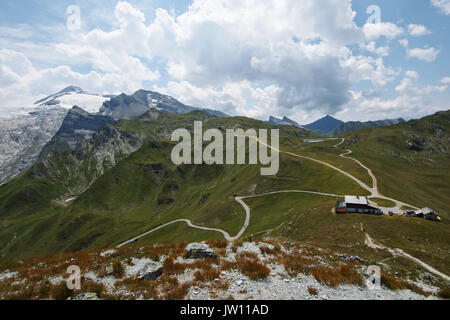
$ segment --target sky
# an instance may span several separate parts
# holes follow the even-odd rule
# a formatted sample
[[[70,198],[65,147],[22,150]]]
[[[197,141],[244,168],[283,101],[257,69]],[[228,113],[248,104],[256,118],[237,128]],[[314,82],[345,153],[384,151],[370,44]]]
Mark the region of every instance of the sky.
[[[30,106],[37,100],[71,85],[76,85],[89,92],[105,94],[131,94],[142,88],[170,95],[188,105],[219,110],[231,115],[237,115],[266,120],[271,116],[286,116],[304,125],[328,114],[345,121],[356,120],[363,121],[402,117],[406,119],[416,118],[450,108],[450,0],[229,0],[129,0],[125,1],[103,0],[1,0],[0,5],[0,116],[4,110]]]

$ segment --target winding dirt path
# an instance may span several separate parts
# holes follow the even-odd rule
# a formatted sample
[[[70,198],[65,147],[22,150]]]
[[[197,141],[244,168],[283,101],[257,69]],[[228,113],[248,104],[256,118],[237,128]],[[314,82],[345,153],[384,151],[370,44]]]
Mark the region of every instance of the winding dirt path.
[[[394,257],[401,256],[410,260],[418,264],[430,272],[440,277],[450,283],[450,277],[427,264],[420,260],[412,256],[400,249],[396,248],[390,248],[378,243],[372,239],[368,233],[362,227],[362,229],[365,234],[365,244],[370,248],[378,250],[385,250],[391,253]]]
[[[245,221],[243,226],[236,236],[232,236],[224,230],[216,228],[211,228],[194,225],[189,219],[180,219],[167,223],[138,236],[118,245],[117,248],[121,247],[134,242],[156,231],[173,224],[182,222],[186,223],[189,227],[201,230],[218,232],[222,234],[227,241],[233,241],[239,239],[245,232],[249,225],[251,217],[251,208],[243,201],[247,199],[277,194],[290,193],[304,193],[311,194],[334,197],[343,197],[343,195],[339,195],[326,193],[303,190],[282,190],[255,195],[235,197],[235,200],[244,208],[246,215]],[[329,167],[343,174],[359,184],[363,188],[371,193],[370,197],[375,197],[392,201],[396,204],[396,209],[400,209],[403,205],[417,209],[416,207],[398,200],[383,196],[378,190],[378,184],[377,179],[371,169],[358,160],[348,156],[353,152],[349,150],[339,156],[354,161],[359,165],[366,170],[372,179],[373,183],[373,187],[370,187],[349,173],[323,161],[308,157],[302,156],[289,152],[284,152],[265,143],[258,141],[275,151],[315,162]],[[450,282],[450,277],[442,273],[420,260],[408,254],[400,249],[392,249],[375,242],[363,228],[361,224],[361,228],[364,232],[366,237],[365,244],[370,248],[382,250],[386,250],[391,253],[394,257],[399,256],[404,257],[418,264],[430,272],[433,273]],[[345,138],[342,138],[340,142],[332,147],[337,148],[345,142]],[[338,140],[332,138],[324,140]]]
[[[162,225],[142,234],[118,245],[117,244],[117,248],[119,248],[129,244],[133,243],[142,238],[156,231],[166,227],[173,224],[182,222],[186,223],[189,227],[202,230],[209,231],[213,231],[217,232],[222,233],[227,241],[232,241],[234,240],[226,231],[219,229],[203,227],[195,225],[189,220],[187,219],[179,219]]]
[[[243,226],[239,232],[236,236],[230,236],[230,234],[224,230],[221,229],[204,227],[193,224],[190,220],[186,219],[178,219],[162,225],[129,240],[118,245],[117,248],[133,243],[138,240],[150,234],[163,228],[173,224],[182,222],[186,223],[189,227],[206,231],[212,231],[222,233],[224,237],[227,241],[234,241],[240,238],[244,233],[248,227],[250,222],[251,216],[251,210],[249,206],[242,200],[246,199],[253,198],[270,195],[288,193],[303,193],[320,195],[334,197],[342,197],[342,195],[329,194],[325,193],[302,190],[286,190],[282,191],[278,191],[265,193],[263,194],[247,196],[237,197],[235,199],[244,209],[246,213],[245,221]]]
[[[407,203],[391,198],[382,195],[378,188],[378,181],[376,177],[373,173],[371,169],[366,166],[360,161],[352,157],[347,156],[353,153],[352,150],[347,149],[345,153],[341,154],[340,157],[348,159],[356,162],[360,166],[365,169],[371,178],[373,186],[369,192],[371,192],[370,197],[379,198],[391,201],[397,205],[393,208],[383,208],[385,209],[389,209],[393,210],[400,211],[402,207],[410,207],[417,210],[417,207]],[[342,138],[340,143],[332,147],[336,148],[345,142],[345,138]]]
[[[221,233],[227,241],[233,241],[240,238],[245,232],[249,225],[251,217],[251,211],[249,206],[243,201],[246,199],[259,197],[276,194],[287,193],[304,193],[327,196],[334,197],[343,197],[343,195],[339,195],[303,190],[282,190],[255,195],[235,197],[235,199],[244,209],[246,214],[245,221],[243,226],[236,236],[230,236],[230,234],[224,230],[216,228],[211,228],[194,225],[189,219],[180,219],[164,224],[145,233],[123,243],[117,247],[120,247],[133,242],[160,229],[175,223],[183,222],[192,228],[208,231],[213,231]],[[284,152],[261,141],[257,137],[253,137],[260,143],[277,152],[286,154],[318,163],[329,167],[341,173],[357,183],[363,188],[371,193],[370,197],[377,197],[395,202],[397,207],[406,206],[416,208],[413,206],[394,199],[382,196],[378,191],[377,180],[375,176],[370,169],[357,160],[348,156],[353,151],[349,150],[340,156],[354,161],[367,170],[373,181],[373,187],[371,187],[349,173],[326,162],[316,159],[299,155],[289,152]],[[345,142],[345,139],[341,139],[341,141],[332,147],[336,148]],[[339,140],[336,138],[331,138],[327,139],[323,139],[323,141],[330,140]]]

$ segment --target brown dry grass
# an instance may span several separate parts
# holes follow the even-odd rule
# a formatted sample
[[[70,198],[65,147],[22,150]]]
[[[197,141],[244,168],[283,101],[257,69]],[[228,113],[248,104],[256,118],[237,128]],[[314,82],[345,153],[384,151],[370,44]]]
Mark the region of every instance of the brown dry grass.
[[[50,297],[54,300],[65,300],[70,297],[74,296],[74,291],[69,289],[68,290],[67,283],[63,282],[57,285],[51,286],[50,291]]]
[[[208,282],[212,281],[216,279],[219,279],[221,274],[221,270],[216,268],[208,268],[210,269],[205,269],[196,271],[194,274],[195,279],[198,281],[204,282]]]
[[[236,255],[236,261],[225,260],[227,241],[220,240],[207,242],[218,254],[218,258],[208,258],[187,262],[175,262],[177,258],[184,256],[186,243],[177,244],[147,245],[137,244],[116,249],[117,253],[101,258],[100,253],[108,249],[87,250],[74,253],[66,253],[26,260],[20,263],[3,265],[2,272],[7,269],[19,272],[17,278],[3,280],[0,284],[0,299],[64,299],[82,293],[93,292],[103,299],[136,299],[141,296],[147,299],[183,299],[188,291],[189,287],[193,285],[213,290],[228,290],[229,280],[219,278],[221,271],[238,270],[253,280],[264,279],[271,273],[265,262],[259,260],[258,255],[252,252],[242,252]],[[327,251],[309,247],[291,241],[281,242],[264,240],[275,247],[261,246],[260,250],[268,263],[282,264],[289,275],[294,277],[301,273],[310,274],[323,284],[336,287],[342,284],[362,285],[363,281],[354,264],[345,261]],[[101,277],[106,275],[105,266],[113,264],[113,275],[120,279],[115,288],[122,288],[132,292],[132,296],[124,296],[120,293],[112,294],[107,292],[103,285],[86,279],[82,280],[82,291],[67,291],[65,282],[55,286],[51,285],[47,279],[58,276],[67,277],[67,266],[78,265],[83,272],[94,271]],[[154,281],[131,279],[123,279],[124,273],[122,262],[131,263],[131,258],[150,258],[158,262],[161,256],[167,256],[163,268],[163,275]],[[382,284],[392,290],[408,289],[423,295],[430,295],[413,284],[382,273]],[[195,270],[193,282],[180,284],[175,276],[183,273],[187,270]],[[443,288],[438,294],[441,298],[450,299],[450,288]],[[232,248],[235,252],[244,240],[232,243]],[[283,252],[281,245],[290,250],[289,254]],[[314,288],[307,288],[311,295]]]
[[[173,256],[165,259],[163,265],[164,274],[169,275],[173,275],[182,274],[185,270],[187,267],[187,265],[185,264],[180,263],[176,263]]]
[[[319,292],[318,291],[317,289],[312,287],[308,287],[308,293],[311,295],[317,296]]]
[[[209,240],[205,242],[212,248],[226,248],[228,244],[228,241],[224,240]]]
[[[268,246],[264,245],[260,246],[260,250],[263,255],[278,255],[281,253],[281,249],[280,245],[276,244],[275,244],[273,248],[271,248]]]
[[[237,268],[248,277],[253,280],[258,280],[267,278],[270,273],[270,269],[264,263],[259,261],[257,254],[250,252],[241,252],[236,258]]]
[[[356,271],[355,271],[351,265],[342,265],[336,268],[335,267],[321,266],[315,266],[310,268],[310,272],[313,277],[318,281],[322,283],[331,287],[337,287],[341,284],[363,285],[363,279],[361,275]]]
[[[385,274],[387,273],[382,273],[381,276],[381,283],[385,286],[390,290],[410,290],[418,294],[425,296],[429,296],[431,293],[425,291],[416,285],[406,281],[392,277],[392,276]]]
[[[317,262],[317,260],[308,256],[306,256],[297,251],[290,254],[283,253],[280,257],[270,260],[275,263],[281,263],[284,267],[288,274],[293,277],[297,276],[300,273],[306,274],[309,273],[310,266]]]

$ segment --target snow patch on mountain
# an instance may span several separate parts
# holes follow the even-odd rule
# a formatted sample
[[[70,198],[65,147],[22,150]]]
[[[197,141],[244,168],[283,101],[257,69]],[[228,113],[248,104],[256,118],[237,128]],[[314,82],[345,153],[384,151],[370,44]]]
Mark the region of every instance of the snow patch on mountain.
[[[104,102],[110,98],[109,96],[104,96],[96,94],[89,93],[85,91],[78,87],[70,86],[57,93],[35,102],[39,109],[51,107],[60,107],[66,109],[70,109],[75,105],[79,106],[85,110],[90,113],[98,113],[100,109]]]

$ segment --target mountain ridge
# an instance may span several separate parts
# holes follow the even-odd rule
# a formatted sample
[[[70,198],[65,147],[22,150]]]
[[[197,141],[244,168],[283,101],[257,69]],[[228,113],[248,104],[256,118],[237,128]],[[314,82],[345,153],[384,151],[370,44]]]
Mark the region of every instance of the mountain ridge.
[[[219,111],[188,106],[169,96],[161,94],[157,92],[141,89],[130,95],[122,93],[121,95],[114,97],[107,101],[105,101],[99,111],[99,114],[110,116],[117,119],[131,119],[140,116],[152,108],[163,110],[175,114],[182,114],[197,110],[204,111],[212,115],[222,117],[226,117],[227,115]]]
[[[285,116],[281,119],[278,118],[273,116],[270,116],[269,120],[267,121],[266,122],[273,125],[292,125],[292,126],[301,128],[302,126],[295,121],[290,119],[289,118]]]
[[[329,115],[326,116],[311,123],[303,126],[303,127],[310,130],[319,131],[326,133],[330,133],[337,127],[343,123],[343,121],[336,119],[333,117]]]
[[[334,129],[332,133],[334,136],[346,133],[347,132],[359,130],[367,128],[379,127],[396,125],[397,124],[407,122],[402,118],[399,118],[395,119],[391,119],[372,121],[360,122],[362,121],[351,121],[340,124],[337,128]]]

